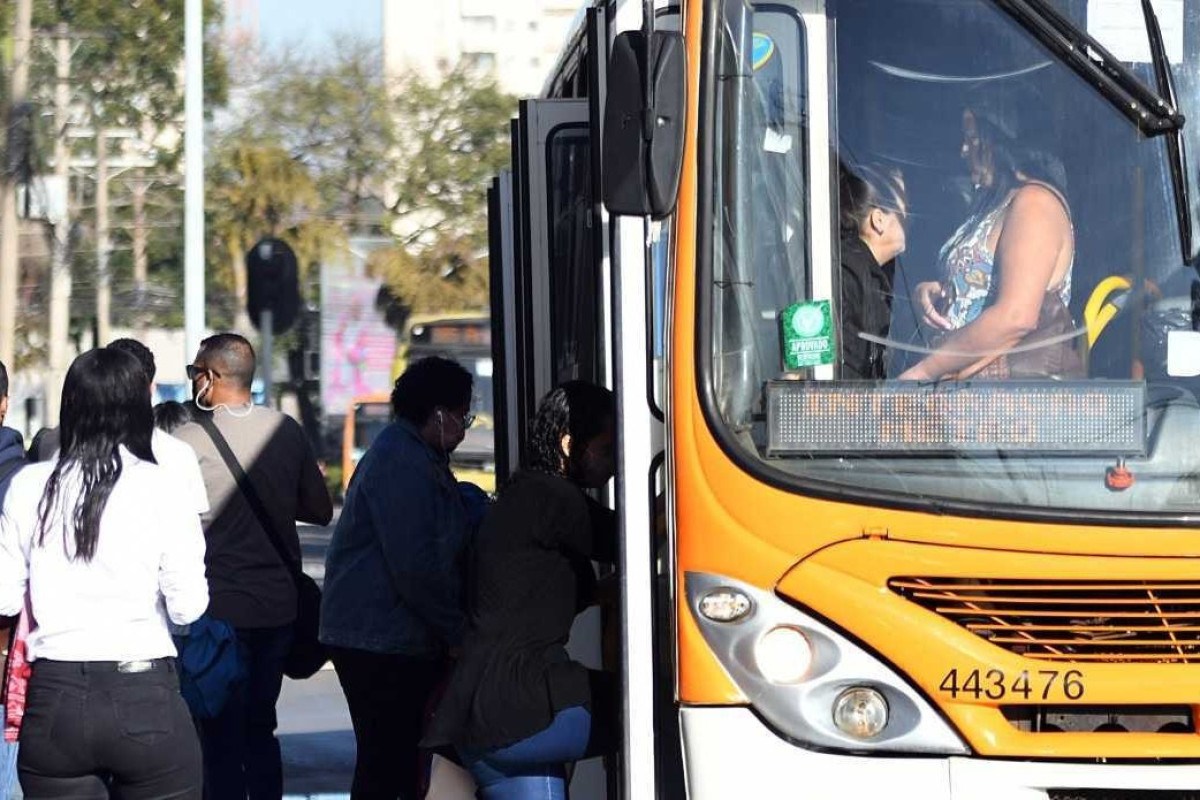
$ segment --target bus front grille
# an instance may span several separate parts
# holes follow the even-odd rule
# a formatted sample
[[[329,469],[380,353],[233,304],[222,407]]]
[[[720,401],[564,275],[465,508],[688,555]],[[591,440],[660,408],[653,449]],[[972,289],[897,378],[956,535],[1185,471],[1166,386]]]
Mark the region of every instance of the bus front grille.
[[[1002,648],[1032,659],[1063,662],[1200,663],[1200,581],[1105,581],[899,577],[888,580],[891,590]]]
[[[1125,705],[1099,706],[1069,705],[1003,705],[999,707],[1007,721],[1020,731],[1034,733],[1137,733],[1194,734],[1195,728],[1191,706],[1169,706]]]

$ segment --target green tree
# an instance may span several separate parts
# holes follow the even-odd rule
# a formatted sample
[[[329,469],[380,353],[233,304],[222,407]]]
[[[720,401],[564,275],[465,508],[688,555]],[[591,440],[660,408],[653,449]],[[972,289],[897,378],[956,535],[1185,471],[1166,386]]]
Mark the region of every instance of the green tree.
[[[268,234],[288,241],[296,253],[301,273],[301,285],[307,285],[307,270],[345,243],[345,230],[325,215],[317,185],[305,166],[293,158],[278,141],[249,139],[236,135],[225,137],[216,143],[209,157],[206,197],[210,294],[213,299],[210,309],[215,320],[232,323],[238,330],[249,330],[250,324],[245,312],[247,280],[244,257],[255,242]]]
[[[55,22],[65,22],[78,40],[72,60],[72,73],[82,79],[73,81],[78,98],[88,104],[95,119],[101,124],[159,131],[174,124],[184,110],[183,76],[185,0],[69,0],[59,0]],[[208,35],[205,48],[205,107],[210,109],[225,102],[228,85],[224,54],[215,35]],[[221,6],[217,0],[203,0],[206,32],[215,33],[221,21]]]
[[[401,121],[400,166],[390,187],[390,209],[397,221],[398,240],[395,247],[378,253],[372,264],[401,303],[418,312],[487,307],[488,295],[486,192],[492,177],[510,162],[509,120],[515,108],[515,98],[502,92],[495,81],[461,64],[435,81],[413,74],[405,75],[394,89],[396,115]]]
[[[179,319],[183,266],[182,194],[174,178],[182,152],[183,136],[159,135],[177,130],[183,112],[184,0],[33,0],[34,43],[29,95],[39,110],[34,155],[35,171],[44,174],[54,147],[55,123],[52,117],[55,77],[53,40],[59,23],[66,23],[72,46],[70,95],[74,120],[89,126],[132,128],[147,141],[157,166],[149,171],[159,178],[148,199],[151,223],[145,232],[150,263],[151,290],[158,298],[152,318],[167,325]],[[116,299],[132,290],[130,246],[132,214],[120,177],[111,182],[110,226],[114,248],[110,262]],[[205,114],[224,104],[228,86],[226,60],[220,45],[221,3],[217,0],[204,0],[205,36]],[[73,242],[73,272],[78,278],[71,309],[80,327],[90,324],[96,260],[87,211],[77,218],[83,237]],[[45,326],[44,305],[24,304],[27,332]],[[85,207],[90,207],[94,185],[88,177],[74,176],[72,196],[85,198]],[[14,2],[0,2],[0,31],[10,36]],[[71,145],[74,154],[92,153],[94,141],[74,138]],[[114,317],[121,322],[132,323],[127,304],[114,303]],[[29,273],[25,279],[45,284],[49,275],[43,267]],[[7,110],[7,68],[0,84],[0,109]],[[44,286],[35,296],[45,297]]]
[[[261,139],[275,137],[292,158],[307,168],[317,189],[326,221],[337,223],[346,233],[389,231],[397,238],[394,246],[373,257],[371,265],[403,304],[419,311],[487,307],[486,192],[491,177],[509,161],[508,123],[516,100],[501,91],[495,81],[462,65],[433,80],[411,72],[390,81],[383,76],[379,48],[353,39],[339,39],[326,60],[278,55],[256,64],[240,117],[229,126],[230,133]]]
[[[304,164],[312,175],[329,216],[338,219],[349,232],[378,232],[386,223],[384,192],[397,167],[397,118],[393,112],[388,87],[382,71],[381,47],[353,38],[337,37],[329,60],[285,54],[266,58],[256,65],[259,82],[245,106],[252,112],[238,126],[246,135],[276,137],[295,159]]]

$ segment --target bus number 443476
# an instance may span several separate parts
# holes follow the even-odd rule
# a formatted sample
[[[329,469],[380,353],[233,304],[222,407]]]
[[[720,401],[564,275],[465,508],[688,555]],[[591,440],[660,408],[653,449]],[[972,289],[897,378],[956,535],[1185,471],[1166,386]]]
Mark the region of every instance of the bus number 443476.
[[[967,670],[951,669],[943,678],[938,689],[954,698],[968,696],[974,699],[986,698],[990,700],[1014,699],[1029,700],[1047,700],[1064,696],[1069,700],[1079,700],[1084,696],[1085,690],[1082,671],[1076,670],[1061,671],[1057,670],[1024,670],[1018,673],[1011,673],[998,669],[981,670],[977,669]]]

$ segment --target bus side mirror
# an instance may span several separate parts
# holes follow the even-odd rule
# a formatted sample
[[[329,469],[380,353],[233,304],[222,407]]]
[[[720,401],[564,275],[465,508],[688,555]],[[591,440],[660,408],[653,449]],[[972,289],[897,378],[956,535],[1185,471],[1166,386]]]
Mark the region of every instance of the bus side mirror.
[[[656,220],[672,214],[677,201],[683,158],[686,103],[686,52],[683,36],[677,32],[656,31],[652,35],[650,77],[654,99],[651,125],[644,125],[646,73],[645,32],[631,31],[619,34],[614,41],[609,63],[603,134],[603,200],[609,212],[615,215],[649,216]]]

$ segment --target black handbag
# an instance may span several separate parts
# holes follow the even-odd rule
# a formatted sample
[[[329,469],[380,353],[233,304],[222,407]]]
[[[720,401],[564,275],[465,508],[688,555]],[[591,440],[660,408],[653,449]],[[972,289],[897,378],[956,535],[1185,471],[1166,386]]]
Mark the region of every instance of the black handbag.
[[[304,573],[300,562],[290,556],[264,505],[237,458],[208,413],[199,413],[196,419],[207,433],[233,475],[239,490],[247,501],[293,579],[297,592],[297,613],[293,628],[292,644],[284,665],[284,674],[293,679],[303,679],[313,676],[328,660],[328,651],[318,638],[322,591],[313,578]]]

